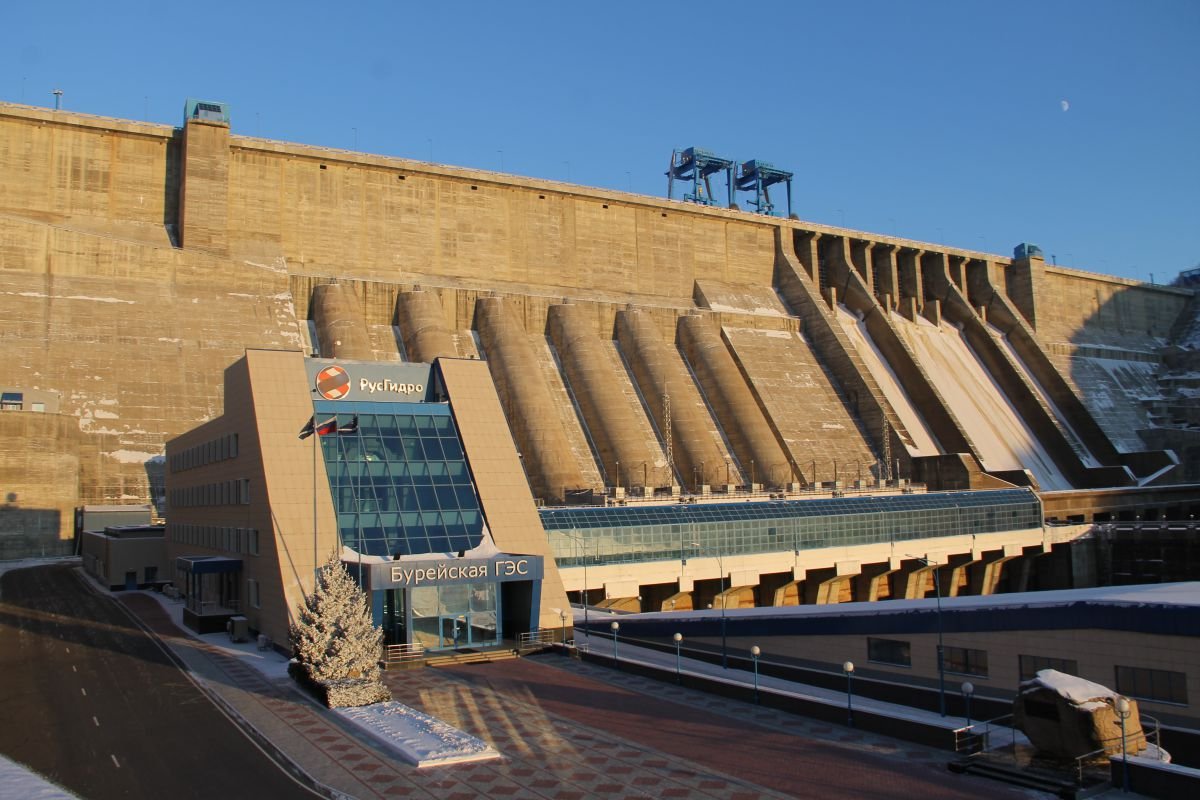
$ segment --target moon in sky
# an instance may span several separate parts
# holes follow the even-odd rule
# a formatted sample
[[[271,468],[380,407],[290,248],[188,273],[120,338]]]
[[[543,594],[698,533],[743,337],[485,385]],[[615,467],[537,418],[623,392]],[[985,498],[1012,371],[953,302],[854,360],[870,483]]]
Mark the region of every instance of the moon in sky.
[[[1065,99],[1059,101],[1063,112],[1067,112],[1069,110],[1070,106],[1069,102]]]

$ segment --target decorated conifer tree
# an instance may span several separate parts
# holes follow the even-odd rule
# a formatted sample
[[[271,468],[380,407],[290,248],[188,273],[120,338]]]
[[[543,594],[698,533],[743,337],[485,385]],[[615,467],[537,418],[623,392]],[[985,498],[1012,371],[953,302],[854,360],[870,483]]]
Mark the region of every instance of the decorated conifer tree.
[[[314,590],[301,605],[291,631],[295,659],[304,666],[310,679],[317,681],[328,681],[350,678],[377,682],[380,678],[379,662],[383,632],[372,624],[370,609],[365,597],[335,553],[320,570]]]

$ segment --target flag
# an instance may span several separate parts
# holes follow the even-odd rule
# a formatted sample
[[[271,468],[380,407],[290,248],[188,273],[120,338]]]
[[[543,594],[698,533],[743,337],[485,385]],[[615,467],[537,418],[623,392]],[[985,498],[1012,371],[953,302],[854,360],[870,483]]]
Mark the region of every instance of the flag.
[[[314,417],[310,417],[310,419],[304,426],[299,433],[298,438],[302,440],[307,438],[312,435],[315,431],[314,425],[315,421]]]
[[[356,432],[358,428],[358,416],[356,413],[350,423],[344,426],[337,428],[336,433],[339,434],[347,434]]]
[[[317,435],[322,436],[329,434],[338,432],[337,420],[336,415],[323,422],[315,426],[315,431]]]

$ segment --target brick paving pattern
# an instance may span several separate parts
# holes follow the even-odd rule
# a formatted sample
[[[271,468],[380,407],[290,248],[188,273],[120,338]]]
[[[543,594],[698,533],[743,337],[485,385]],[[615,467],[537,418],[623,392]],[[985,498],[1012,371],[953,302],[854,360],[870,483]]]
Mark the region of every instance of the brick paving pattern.
[[[416,769],[301,694],[288,679],[273,680],[224,652],[179,631],[154,599],[131,594],[122,599],[222,701],[317,781],[346,796],[360,798],[435,798],[445,800],[496,798],[561,800],[659,798],[735,799],[800,797],[911,798],[1023,798],[1044,796],[949,773],[944,766],[950,754],[637,677],[555,655],[467,666],[389,671],[384,677],[397,700],[491,743],[504,757],[489,761]]]

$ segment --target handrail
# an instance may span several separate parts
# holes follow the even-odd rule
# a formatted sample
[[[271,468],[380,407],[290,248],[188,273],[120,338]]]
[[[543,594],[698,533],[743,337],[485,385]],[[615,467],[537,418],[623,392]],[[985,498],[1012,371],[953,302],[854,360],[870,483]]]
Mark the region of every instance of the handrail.
[[[547,629],[545,628],[518,634],[518,649],[522,651],[541,648],[556,641],[556,635],[559,631],[559,628]]]
[[[425,649],[423,645],[419,643],[409,643],[405,644],[390,644],[384,646],[384,664],[412,662],[423,658]]]
[[[1075,758],[1075,766],[1076,782],[1078,786],[1083,786],[1083,767],[1084,761],[1106,753],[1108,748],[1104,747],[1082,755]]]

